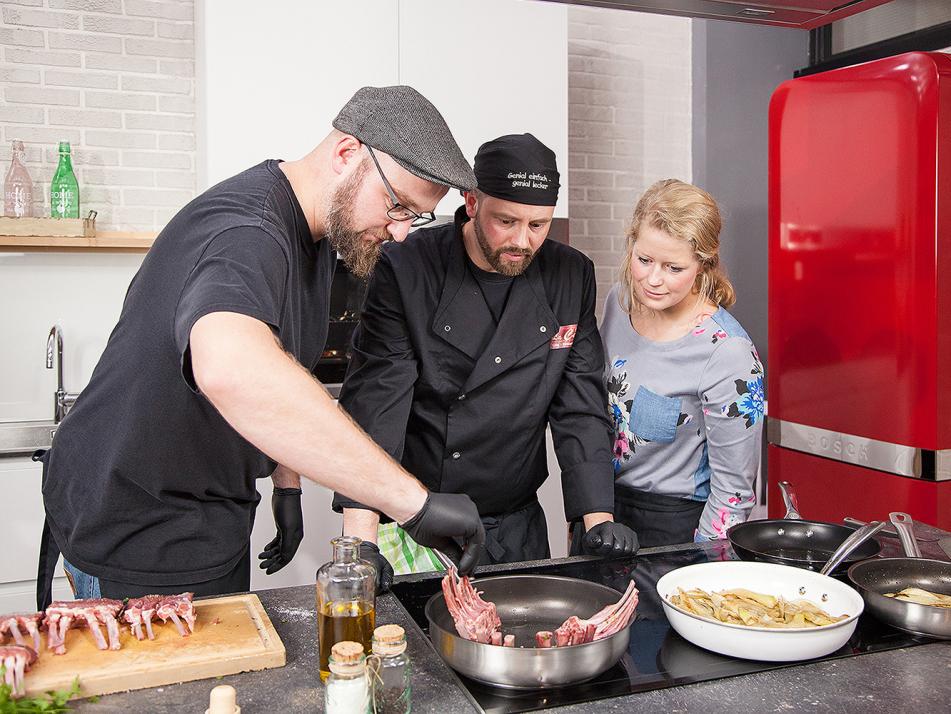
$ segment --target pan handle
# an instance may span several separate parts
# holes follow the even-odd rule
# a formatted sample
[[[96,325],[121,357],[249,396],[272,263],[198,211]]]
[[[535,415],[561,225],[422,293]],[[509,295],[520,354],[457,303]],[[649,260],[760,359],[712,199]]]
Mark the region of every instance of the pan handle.
[[[827,563],[821,568],[820,573],[824,575],[828,575],[858,547],[873,536],[883,528],[885,523],[877,521],[873,521],[858,529],[847,538],[832,555]]]
[[[786,481],[780,481],[778,485],[781,491],[786,509],[785,519],[801,520],[797,496],[796,495],[790,482]]]
[[[913,531],[914,521],[907,513],[899,512],[893,512],[889,514],[889,519],[897,531],[900,540],[906,556],[913,558],[921,558],[921,553]]]

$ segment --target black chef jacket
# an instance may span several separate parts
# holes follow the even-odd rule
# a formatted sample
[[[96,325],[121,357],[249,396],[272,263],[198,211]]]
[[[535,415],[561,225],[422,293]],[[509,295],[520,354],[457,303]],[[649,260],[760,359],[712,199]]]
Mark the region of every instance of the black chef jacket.
[[[603,383],[604,355],[595,317],[596,287],[593,263],[579,251],[557,242],[545,240],[526,272],[514,279],[503,314],[497,325],[469,268],[462,236],[465,208],[458,209],[454,223],[415,231],[403,244],[387,244],[371,278],[360,324],[354,334],[352,358],[339,401],[369,435],[432,491],[469,494],[484,517],[510,513],[536,500],[536,491],[548,476],[544,430],[549,423],[561,469],[566,518],[573,521],[590,512],[613,512],[613,474],[610,431]],[[337,493],[333,509],[366,507]]]

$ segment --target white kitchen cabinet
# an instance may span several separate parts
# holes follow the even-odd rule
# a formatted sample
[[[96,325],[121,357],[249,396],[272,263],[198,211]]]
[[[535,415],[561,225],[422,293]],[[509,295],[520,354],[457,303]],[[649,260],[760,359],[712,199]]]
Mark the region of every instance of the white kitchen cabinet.
[[[35,610],[35,583],[44,515],[41,490],[41,464],[33,462],[29,457],[0,458],[0,483],[5,506],[3,518],[4,547],[0,549],[0,613]],[[71,593],[60,563],[57,568],[53,594],[54,598],[71,598]]]
[[[399,4],[400,30],[399,55],[399,81],[417,88],[440,109],[467,159],[472,161],[480,144],[504,134],[531,132],[553,150],[557,156],[561,177],[560,199],[554,216],[568,217],[568,123],[567,6],[555,3],[512,0],[401,0]],[[440,204],[436,213],[450,215],[461,202],[458,192],[450,191]]]
[[[199,0],[196,6],[196,65],[199,93],[198,189],[202,190],[268,158],[297,159],[313,149],[332,128],[331,122],[341,107],[360,86],[397,84],[399,77],[398,57],[399,25],[397,0],[350,0],[346,3],[301,2],[271,2],[264,9],[258,0],[230,0],[226,2]]]
[[[567,7],[560,4],[514,0],[350,0],[343,11],[341,3],[271,3],[264,13],[256,0],[198,1],[196,32],[199,97],[199,189],[203,189],[267,158],[295,159],[309,151],[330,131],[332,118],[355,91],[365,85],[409,84],[424,94],[443,114],[465,156],[471,161],[482,142],[506,133],[531,132],[553,149],[560,160],[562,190],[555,217],[567,217],[568,174]],[[458,192],[450,191],[440,204],[436,213],[449,216],[461,202]]]

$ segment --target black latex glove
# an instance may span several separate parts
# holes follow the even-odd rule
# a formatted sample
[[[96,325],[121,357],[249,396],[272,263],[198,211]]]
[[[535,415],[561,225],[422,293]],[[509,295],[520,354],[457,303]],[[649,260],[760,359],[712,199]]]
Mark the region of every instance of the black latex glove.
[[[480,559],[485,541],[485,531],[477,509],[473,501],[467,495],[430,492],[424,505],[416,515],[401,525],[414,541],[424,546],[437,549],[451,558],[458,566],[458,570],[461,575],[469,575]],[[457,541],[461,541],[464,547],[460,548]]]
[[[264,550],[257,557],[262,560],[259,567],[265,570],[268,575],[275,573],[289,563],[297,552],[304,535],[301,501],[302,490],[298,488],[274,488],[272,498],[272,510],[277,530],[275,538],[266,545]]]
[[[639,547],[637,535],[632,529],[620,523],[607,521],[594,526],[586,532],[582,539],[582,550],[588,555],[612,557],[636,554]]]
[[[376,569],[376,594],[379,595],[389,590],[392,585],[394,574],[392,566],[387,559],[380,551],[377,545],[367,541],[363,541],[360,546],[360,559],[368,562]]]

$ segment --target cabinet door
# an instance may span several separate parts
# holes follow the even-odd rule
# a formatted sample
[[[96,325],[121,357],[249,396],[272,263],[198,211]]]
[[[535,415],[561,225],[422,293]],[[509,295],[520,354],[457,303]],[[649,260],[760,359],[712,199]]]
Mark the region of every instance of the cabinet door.
[[[554,215],[567,218],[568,174],[567,6],[554,3],[513,0],[481,0],[477,2],[458,0],[400,0],[399,82],[415,87],[435,104],[446,120],[467,159],[472,161],[480,144],[503,134],[533,133],[556,153],[561,176],[560,200]],[[451,215],[461,202],[458,192],[450,191],[440,204],[436,213]]]
[[[201,115],[204,120],[199,156],[199,187],[200,191],[267,158],[296,159],[313,149],[332,128],[331,122],[343,104],[363,85],[381,86],[398,84],[397,48],[399,39],[397,0],[349,0],[345,3],[303,2],[271,2],[265,8],[258,2],[205,2],[196,26],[196,41],[201,49],[197,66]]]
[[[0,549],[0,612],[29,611],[35,608],[35,583],[44,515],[41,491],[41,465],[28,458],[0,458],[0,499],[4,503],[3,528],[4,547]],[[58,564],[54,588],[54,598],[72,597],[62,569]]]

